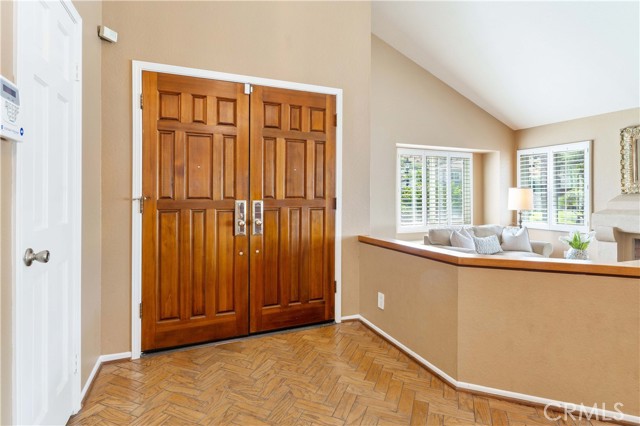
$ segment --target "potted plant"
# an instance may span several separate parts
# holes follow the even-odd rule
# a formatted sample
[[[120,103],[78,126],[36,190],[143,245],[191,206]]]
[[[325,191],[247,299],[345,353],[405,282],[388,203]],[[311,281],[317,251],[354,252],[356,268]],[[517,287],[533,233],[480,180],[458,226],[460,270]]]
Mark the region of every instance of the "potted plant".
[[[583,233],[575,231],[566,236],[559,237],[559,240],[569,245],[571,247],[565,253],[565,259],[589,260],[587,249],[590,243],[595,236],[595,232]]]

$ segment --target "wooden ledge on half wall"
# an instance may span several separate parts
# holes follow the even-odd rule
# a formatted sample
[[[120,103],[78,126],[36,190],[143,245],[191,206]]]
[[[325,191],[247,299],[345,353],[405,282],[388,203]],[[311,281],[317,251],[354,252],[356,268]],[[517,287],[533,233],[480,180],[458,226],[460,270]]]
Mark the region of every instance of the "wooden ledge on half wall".
[[[399,252],[461,267],[471,267],[530,271],[594,275],[640,279],[640,260],[614,263],[604,263],[588,261],[569,260],[554,258],[502,258],[495,256],[460,253],[445,249],[425,245],[419,242],[415,242],[361,235],[358,238],[359,242]]]

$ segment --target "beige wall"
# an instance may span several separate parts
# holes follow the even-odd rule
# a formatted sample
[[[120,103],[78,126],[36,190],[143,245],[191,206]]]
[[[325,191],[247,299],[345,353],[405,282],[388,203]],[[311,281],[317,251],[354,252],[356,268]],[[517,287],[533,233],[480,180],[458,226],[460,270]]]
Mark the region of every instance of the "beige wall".
[[[640,414],[640,289],[636,279],[469,268],[459,268],[459,302],[458,307],[459,337],[458,364],[460,380],[495,388],[590,406],[603,404],[613,412],[615,402],[623,402],[622,411],[636,416]]]
[[[369,232],[369,199],[368,162],[354,159],[369,159],[370,21],[370,4],[363,2],[157,2],[105,2],[103,6],[103,22],[119,32],[119,43],[103,46],[102,127],[103,142],[102,159],[103,228],[102,253],[102,350],[104,354],[130,351],[131,228],[131,60],[140,60],[341,88],[344,92],[343,249],[343,311],[344,315],[358,313],[358,268],[356,235]]]
[[[83,19],[83,169],[82,285],[82,344],[81,377],[83,385],[101,352],[100,343],[100,309],[100,254],[101,225],[100,186],[100,130],[101,108],[100,96],[101,74],[101,46],[96,34],[97,25],[101,22],[101,2],[75,2],[75,6]],[[0,185],[2,190],[0,200],[0,232],[1,240],[0,275],[1,279],[0,326],[1,341],[0,386],[2,396],[0,400],[0,424],[10,424],[12,356],[11,314],[13,273],[12,232],[12,221],[15,144],[1,140],[0,145]],[[2,75],[15,81],[14,70],[15,56],[13,38],[13,2],[4,0],[0,2],[0,62]]]
[[[620,194],[620,129],[630,126],[640,124],[640,109],[637,108],[537,127],[516,131],[515,136],[516,149],[522,149],[567,143],[588,140],[592,140],[592,184],[592,213],[606,208],[607,202]],[[533,239],[540,239],[554,243],[554,250],[553,257],[562,257],[562,252],[568,248],[557,240],[564,232],[530,230]],[[596,244],[591,244],[590,251],[592,257],[596,255],[597,249]]]
[[[360,244],[361,292],[361,315],[458,381],[550,399],[592,406],[596,404],[613,412],[615,402],[623,402],[623,412],[636,416],[640,413],[640,287],[635,279],[506,270],[457,267],[368,245]],[[378,290],[385,294],[385,311],[376,308]]]
[[[371,36],[371,156],[370,168],[371,220],[371,234],[380,236],[396,237],[395,223],[396,143],[463,148],[473,150],[487,150],[493,153],[474,156],[474,168],[479,158],[483,160],[477,169],[483,173],[473,173],[479,180],[474,183],[474,223],[511,223],[513,217],[506,207],[506,195],[513,178],[513,131],[431,74],[375,36]],[[410,239],[420,238],[422,234],[398,234],[397,238]],[[491,194],[489,201],[483,197],[484,193]]]
[[[360,314],[421,356],[454,378],[458,375],[457,359],[458,355],[457,329],[458,325],[458,269],[454,266],[364,244],[360,244],[360,277],[361,307]],[[385,307],[383,311],[377,307],[377,292],[382,292],[385,296]]]
[[[82,230],[82,341],[81,380],[84,385],[101,353],[101,239],[102,235],[101,208],[101,118],[102,111],[101,94],[101,51],[103,43],[97,36],[97,27],[102,23],[102,3],[94,1],[75,1],[74,4],[83,20],[83,134],[82,177],[83,181]]]

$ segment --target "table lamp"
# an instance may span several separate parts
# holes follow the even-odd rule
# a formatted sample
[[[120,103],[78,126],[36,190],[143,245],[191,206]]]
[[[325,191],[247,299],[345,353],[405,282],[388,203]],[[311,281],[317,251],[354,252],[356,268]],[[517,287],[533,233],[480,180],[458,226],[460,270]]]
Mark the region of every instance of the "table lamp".
[[[518,226],[522,229],[522,210],[533,210],[533,190],[530,188],[509,188],[508,197],[508,210],[517,210],[518,214]]]

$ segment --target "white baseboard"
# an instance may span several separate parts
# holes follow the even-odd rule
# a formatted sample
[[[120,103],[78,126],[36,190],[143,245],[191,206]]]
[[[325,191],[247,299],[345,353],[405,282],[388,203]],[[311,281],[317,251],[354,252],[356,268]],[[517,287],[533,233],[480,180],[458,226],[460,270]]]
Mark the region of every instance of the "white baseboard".
[[[429,369],[436,373],[444,379],[450,384],[457,387],[457,381],[442,370],[437,367],[406,346],[378,327],[370,321],[364,317],[358,314],[359,319],[364,323],[373,329],[378,333],[410,355],[412,357],[425,366]]]
[[[359,314],[355,314],[355,315],[342,316],[341,319],[341,321],[357,320],[361,320],[362,318]]]
[[[123,353],[119,353],[103,355],[100,358],[101,363],[125,359],[130,359],[132,354],[131,352],[121,352]]]
[[[131,352],[124,352],[121,353],[102,355],[98,357],[90,374],[85,384],[82,389],[80,397],[80,401],[83,401],[91,385],[95,379],[95,377],[100,368],[101,365],[105,362],[131,358]]]
[[[551,405],[555,408],[570,410],[575,413],[582,412],[585,417],[589,418],[596,417],[600,419],[607,418],[631,423],[640,425],[640,417],[626,414],[615,411],[605,410],[573,403],[558,401],[540,397],[500,389],[492,388],[480,385],[458,381],[450,376],[394,338],[386,332],[361,315],[352,315],[341,319],[358,319],[404,351],[420,363],[432,371],[436,373],[453,387],[481,393],[543,405]]]
[[[96,360],[95,364],[89,376],[82,389],[80,397],[80,405],[85,398],[85,397],[90,387],[93,382],[98,371],[100,367],[101,363],[100,357],[99,356]]]

